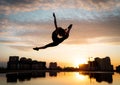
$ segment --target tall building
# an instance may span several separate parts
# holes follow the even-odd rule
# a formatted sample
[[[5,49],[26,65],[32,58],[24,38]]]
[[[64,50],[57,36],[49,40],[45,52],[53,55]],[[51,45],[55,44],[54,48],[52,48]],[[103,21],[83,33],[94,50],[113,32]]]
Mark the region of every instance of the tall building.
[[[36,61],[32,61],[32,70],[45,70],[46,68],[46,62],[44,62],[38,61],[40,62]]]
[[[49,67],[49,69],[54,70],[58,69],[57,68],[57,63],[55,62],[50,62]]]
[[[81,70],[85,70],[96,71],[113,71],[113,65],[111,65],[111,62],[110,57],[100,58],[99,59],[98,57],[93,60],[95,61],[88,61],[88,64],[84,64],[79,66],[80,71]]]
[[[90,70],[89,69],[88,66],[89,68],[88,64],[80,64],[79,66],[79,70],[86,71]]]
[[[7,63],[7,69],[10,70],[16,70],[20,67],[18,67],[19,61],[19,56],[11,56],[10,55],[9,60]]]
[[[103,71],[113,71],[113,65],[111,65],[111,62],[110,57],[100,58],[97,57],[97,58],[94,59],[96,60],[89,62],[89,66],[90,70],[94,70]]]
[[[10,55],[9,60],[7,64],[7,69],[10,70],[42,70],[46,69],[46,62],[36,61],[31,61],[33,60],[29,58],[21,57],[19,60],[19,56],[11,56]]]
[[[116,68],[116,71],[119,72],[120,72],[120,66],[119,64]]]
[[[28,58],[28,59],[24,57],[22,57],[21,59],[20,57],[19,64],[19,69],[22,70],[30,70],[31,68],[32,63],[32,59]]]

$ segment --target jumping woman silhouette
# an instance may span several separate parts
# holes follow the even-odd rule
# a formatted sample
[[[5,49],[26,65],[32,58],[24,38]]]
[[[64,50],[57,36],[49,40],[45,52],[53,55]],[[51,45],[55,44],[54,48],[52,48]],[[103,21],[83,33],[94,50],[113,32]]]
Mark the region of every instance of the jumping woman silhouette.
[[[55,13],[53,13],[54,20],[55,28],[56,28],[53,32],[52,34],[52,38],[53,42],[41,47],[38,47],[32,48],[37,51],[40,49],[44,49],[48,47],[53,47],[58,45],[63,42],[63,41],[69,37],[69,33],[72,27],[72,24],[69,25],[67,29],[63,29],[62,27],[58,27],[57,24]]]

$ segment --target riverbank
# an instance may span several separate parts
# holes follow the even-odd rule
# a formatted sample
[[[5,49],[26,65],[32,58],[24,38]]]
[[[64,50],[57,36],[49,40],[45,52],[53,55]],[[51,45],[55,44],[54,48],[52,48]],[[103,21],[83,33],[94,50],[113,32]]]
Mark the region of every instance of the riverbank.
[[[0,74],[5,73],[22,73],[26,72],[24,73],[31,72],[79,72],[92,73],[113,73],[117,71],[90,71],[76,70],[0,70]]]

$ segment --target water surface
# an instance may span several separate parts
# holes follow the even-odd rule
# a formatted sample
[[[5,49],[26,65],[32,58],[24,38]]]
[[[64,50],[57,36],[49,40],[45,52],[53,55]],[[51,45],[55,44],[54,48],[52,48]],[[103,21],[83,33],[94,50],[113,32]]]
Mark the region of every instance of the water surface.
[[[120,75],[119,73],[103,72],[42,72],[37,71],[33,72],[29,72],[15,73],[0,74],[0,85],[120,85]]]

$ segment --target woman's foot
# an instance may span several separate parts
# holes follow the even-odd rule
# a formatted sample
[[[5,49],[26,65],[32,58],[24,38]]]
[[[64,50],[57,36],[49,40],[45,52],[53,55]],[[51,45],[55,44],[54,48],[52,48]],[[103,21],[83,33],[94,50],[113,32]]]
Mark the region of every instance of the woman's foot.
[[[40,48],[37,47],[33,48],[33,50],[39,51],[39,49]]]
[[[72,24],[71,23],[68,27],[69,31],[72,27]]]

